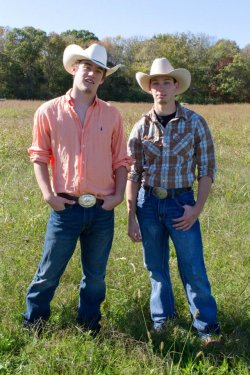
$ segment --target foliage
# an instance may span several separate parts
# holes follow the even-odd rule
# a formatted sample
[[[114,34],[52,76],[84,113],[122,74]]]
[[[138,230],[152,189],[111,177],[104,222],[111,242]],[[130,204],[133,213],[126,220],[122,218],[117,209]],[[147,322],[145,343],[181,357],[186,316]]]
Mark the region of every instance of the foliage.
[[[60,95],[62,88],[65,88],[65,91],[71,86],[72,82],[72,77],[66,74],[62,63],[62,55],[67,43],[64,38],[60,38],[62,37],[57,34],[53,33],[49,35],[49,36],[46,44],[42,52],[42,64],[43,72],[45,80],[44,84],[40,87],[41,93],[41,98],[48,99]]]
[[[214,43],[211,37],[203,34],[177,33],[175,34],[157,34],[150,39],[139,37],[125,39],[120,36],[112,38],[105,38],[102,42],[108,52],[108,65],[112,66],[121,63],[123,67],[104,83],[100,91],[101,97],[105,100],[138,102],[152,101],[152,97],[141,90],[135,79],[136,71],[149,72],[152,61],[157,57],[167,57],[175,68],[183,67],[191,71],[192,79],[190,89],[179,97],[181,101],[191,103],[250,102],[250,60],[249,45],[240,50],[235,41],[222,39]],[[44,31],[28,27],[21,29],[16,28],[12,30],[0,26],[0,98],[35,99],[48,99],[64,94],[72,84],[71,78],[64,69],[62,63],[63,49],[69,44],[75,43],[85,48],[94,42],[99,42],[97,37],[91,32],[87,30],[68,30],[60,34],[52,33],[47,35]]]
[[[89,30],[77,30],[73,29],[75,30],[68,30],[64,32],[61,33],[61,36],[66,37],[71,37],[79,42],[84,41],[98,41],[98,39],[93,33],[88,31]]]
[[[5,66],[8,85],[8,89],[9,97],[25,99],[33,98],[34,99],[39,98],[39,90],[40,86],[43,82],[43,75],[40,61],[41,55],[40,53],[46,41],[46,33],[40,30],[37,30],[31,27],[26,27],[22,29],[16,28],[6,34],[6,38],[4,44]]]

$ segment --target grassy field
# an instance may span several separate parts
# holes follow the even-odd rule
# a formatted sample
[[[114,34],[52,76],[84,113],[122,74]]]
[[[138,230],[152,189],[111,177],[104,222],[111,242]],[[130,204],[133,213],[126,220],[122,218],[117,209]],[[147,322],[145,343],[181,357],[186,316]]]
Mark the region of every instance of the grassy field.
[[[224,341],[219,347],[204,348],[190,330],[191,323],[184,293],[177,270],[175,253],[171,247],[171,269],[177,308],[179,317],[159,342],[153,340],[147,333],[151,325],[149,315],[149,277],[143,266],[141,245],[131,243],[127,235],[126,207],[124,203],[116,209],[116,222],[115,237],[107,272],[107,297],[103,306],[102,333],[94,339],[78,327],[75,322],[79,283],[81,276],[80,260],[78,246],[62,279],[53,301],[51,318],[41,336],[29,334],[21,325],[21,315],[25,308],[25,294],[39,261],[49,209],[43,201],[35,180],[32,167],[27,152],[31,139],[33,115],[40,102],[2,101],[0,105],[0,303],[0,374],[69,375],[95,375],[204,374],[225,374],[244,375],[249,374],[250,329],[249,310],[249,298],[250,198],[250,105],[189,106],[205,116],[210,125],[216,145],[218,165],[218,175],[201,220],[207,268],[213,292],[217,300]],[[114,103],[123,113],[127,135],[138,118],[150,108],[149,104]]]

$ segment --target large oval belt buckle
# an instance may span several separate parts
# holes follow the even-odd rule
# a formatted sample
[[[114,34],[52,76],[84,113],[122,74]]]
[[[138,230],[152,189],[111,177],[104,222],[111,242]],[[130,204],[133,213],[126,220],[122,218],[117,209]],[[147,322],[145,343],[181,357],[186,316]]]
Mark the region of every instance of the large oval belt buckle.
[[[81,195],[78,199],[78,203],[83,207],[88,208],[94,206],[96,203],[96,197],[94,195],[90,194],[83,194],[85,195]]]
[[[165,199],[167,197],[168,193],[166,189],[159,187],[154,187],[153,189],[153,193],[157,198],[161,199]]]

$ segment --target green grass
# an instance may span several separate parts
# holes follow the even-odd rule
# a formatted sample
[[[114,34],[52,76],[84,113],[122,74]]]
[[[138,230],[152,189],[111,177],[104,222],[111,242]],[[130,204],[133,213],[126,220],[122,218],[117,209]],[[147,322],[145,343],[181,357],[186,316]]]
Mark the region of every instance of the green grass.
[[[21,325],[21,315],[25,308],[25,293],[35,271],[40,258],[49,209],[43,201],[36,183],[27,151],[31,141],[33,114],[40,102],[5,101],[0,103],[0,285],[0,374],[35,374],[39,375],[72,374],[136,375],[141,374],[224,374],[245,375],[249,373],[249,340],[250,334],[249,309],[250,188],[250,149],[250,105],[190,106],[205,116],[209,123],[216,143],[218,166],[218,175],[201,220],[207,268],[213,292],[217,300],[224,341],[222,345],[212,348],[204,348],[190,329],[191,325],[186,299],[178,274],[175,253],[171,247],[171,270],[178,315],[178,319],[169,325],[167,333],[158,342],[148,335],[151,324],[149,316],[149,277],[143,266],[141,246],[130,241],[127,235],[126,207],[124,203],[116,209],[116,220],[115,237],[107,271],[107,297],[102,307],[102,333],[94,339],[75,325],[79,281],[81,277],[79,246],[65,271],[52,303],[52,315],[43,334],[39,336],[28,333]],[[138,118],[150,108],[149,104],[114,103],[122,111],[127,135]]]

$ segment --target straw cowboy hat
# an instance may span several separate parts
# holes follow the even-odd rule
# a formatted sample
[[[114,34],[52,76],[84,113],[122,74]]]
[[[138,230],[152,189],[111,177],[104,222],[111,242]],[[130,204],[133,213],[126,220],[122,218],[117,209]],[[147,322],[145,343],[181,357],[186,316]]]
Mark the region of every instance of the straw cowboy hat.
[[[150,79],[156,76],[163,75],[167,75],[167,76],[175,78],[179,85],[179,87],[175,94],[180,94],[184,92],[189,88],[191,81],[191,75],[189,71],[183,68],[175,69],[173,67],[170,63],[167,58],[158,58],[153,61],[149,75],[139,72],[136,73],[136,79],[141,88],[148,93],[150,93]]]
[[[84,59],[89,60],[106,70],[106,76],[110,75],[116,71],[121,65],[120,63],[114,67],[110,68],[107,67],[107,54],[106,49],[102,46],[98,44],[94,43],[85,50],[76,44],[72,44],[66,47],[64,51],[63,58],[63,64],[67,72],[73,75],[73,66],[78,60],[82,60]]]

